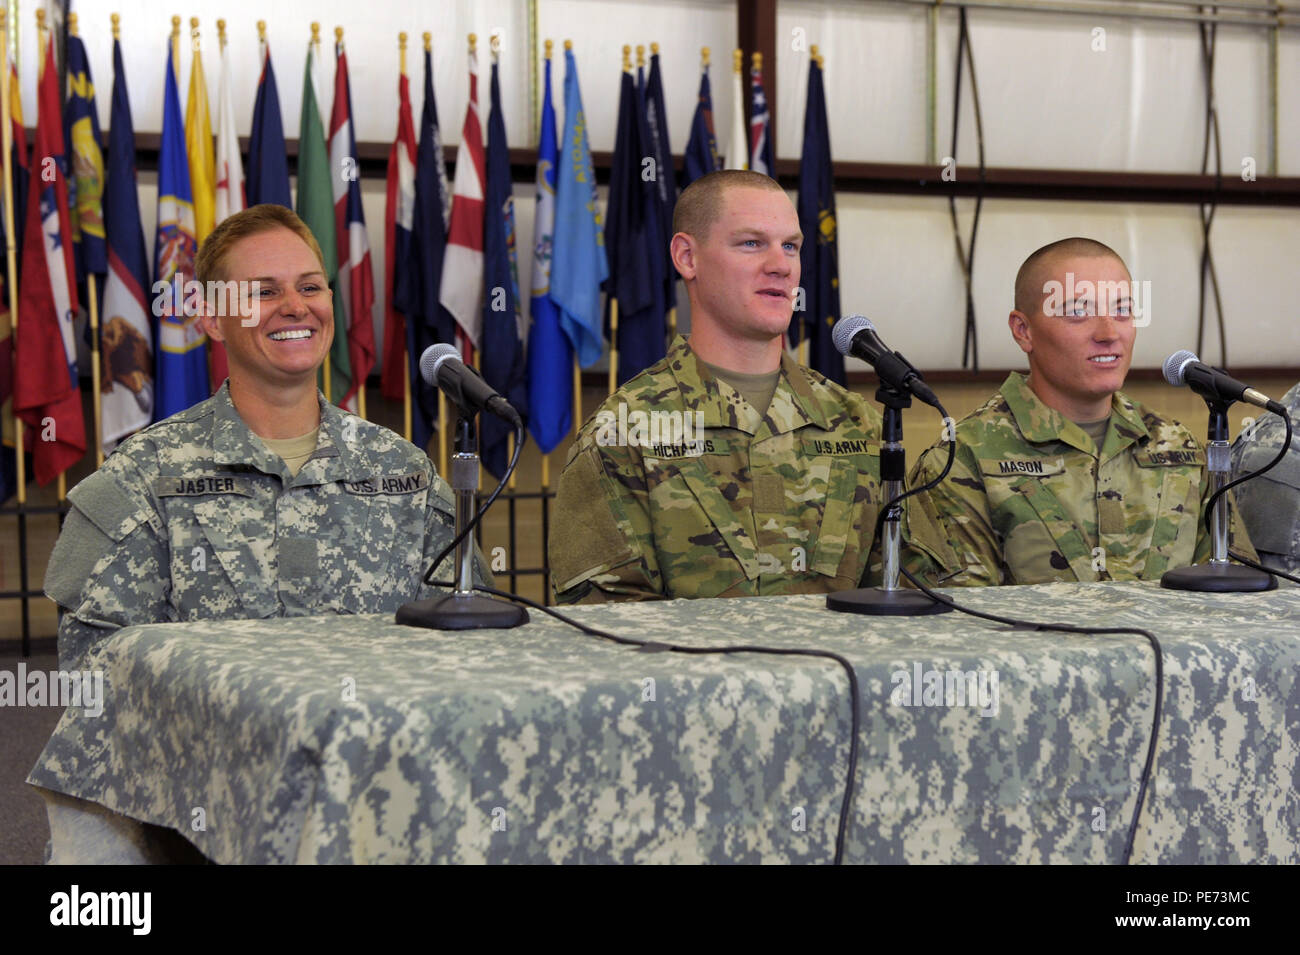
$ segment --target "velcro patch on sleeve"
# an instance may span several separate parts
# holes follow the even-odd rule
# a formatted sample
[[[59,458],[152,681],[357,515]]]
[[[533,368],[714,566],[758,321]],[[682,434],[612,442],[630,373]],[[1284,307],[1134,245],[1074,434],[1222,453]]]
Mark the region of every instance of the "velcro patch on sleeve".
[[[115,543],[119,542],[137,526],[148,519],[143,503],[121,486],[113,475],[107,471],[101,470],[92,474],[73,488],[69,495],[70,502],[80,510],[91,523]]]
[[[632,549],[621,533],[602,478],[601,467],[595,449],[588,448],[574,458],[563,473],[550,532],[551,538],[549,548],[553,574],[557,589],[565,590],[591,575],[619,565],[633,556]]]

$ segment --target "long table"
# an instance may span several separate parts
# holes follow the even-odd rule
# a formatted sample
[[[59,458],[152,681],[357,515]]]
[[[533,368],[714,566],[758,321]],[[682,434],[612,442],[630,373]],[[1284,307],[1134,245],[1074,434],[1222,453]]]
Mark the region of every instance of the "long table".
[[[826,862],[832,859],[847,774],[851,714],[848,674],[831,659],[754,654],[691,655],[618,646],[533,611],[531,624],[510,631],[440,632],[396,626],[388,616],[342,616],[155,625],[124,629],[102,644],[91,664],[105,672],[104,712],[93,718],[70,706],[27,781],[179,832],[209,858],[224,863]],[[1009,628],[957,613],[906,619],[833,614],[819,595],[620,604],[566,609],[584,623],[638,639],[697,646],[753,644],[830,650],[850,660],[860,685],[859,755],[843,861],[858,863],[1100,863],[1121,861],[1152,729],[1155,663],[1149,642],[1137,635],[1077,635]],[[1198,595],[1141,584],[1099,583],[945,591],[964,605],[1001,614],[1101,627],[1140,626],[1156,633],[1164,652],[1163,702],[1156,755],[1131,861],[1147,863],[1300,863],[1300,588],[1259,595]]]

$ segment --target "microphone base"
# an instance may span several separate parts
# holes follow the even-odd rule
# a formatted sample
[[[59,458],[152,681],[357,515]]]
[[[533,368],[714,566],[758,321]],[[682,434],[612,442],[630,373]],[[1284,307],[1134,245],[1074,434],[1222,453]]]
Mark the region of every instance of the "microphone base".
[[[933,601],[920,591],[906,590],[886,590],[876,587],[834,592],[827,595],[826,604],[828,609],[839,612],[875,615],[905,616],[934,614],[950,612],[953,608],[947,605]]]
[[[1211,593],[1262,592],[1276,589],[1277,583],[1275,576],[1240,564],[1211,562],[1206,564],[1189,566],[1167,571],[1161,578],[1160,583],[1162,588]]]
[[[524,607],[500,599],[473,594],[460,594],[453,593],[405,604],[398,609],[395,619],[396,624],[442,630],[507,629],[523,625],[531,620]]]

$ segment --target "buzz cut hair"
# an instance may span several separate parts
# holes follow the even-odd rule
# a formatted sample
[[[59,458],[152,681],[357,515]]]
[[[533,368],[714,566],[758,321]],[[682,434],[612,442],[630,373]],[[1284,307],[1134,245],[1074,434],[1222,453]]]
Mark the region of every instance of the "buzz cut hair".
[[[745,170],[722,170],[709,173],[689,185],[681,194],[676,203],[673,218],[673,234],[685,233],[701,241],[705,240],[711,227],[722,216],[724,195],[729,189],[750,188],[785,193],[784,188],[774,179],[761,173]]]
[[[233,214],[217,225],[204,241],[195,259],[195,278],[206,286],[209,281],[226,281],[226,260],[233,246],[247,237],[282,228],[294,233],[306,243],[321,266],[321,273],[327,274],[320,246],[310,228],[293,210],[278,204],[267,203],[257,205]]]
[[[1036,315],[1043,303],[1044,282],[1052,277],[1046,274],[1058,259],[1065,257],[1097,258],[1112,257],[1128,270],[1122,257],[1108,246],[1096,240],[1084,237],[1069,237],[1049,243],[1033,252],[1024,262],[1017,273],[1014,288],[1014,309],[1028,316]]]

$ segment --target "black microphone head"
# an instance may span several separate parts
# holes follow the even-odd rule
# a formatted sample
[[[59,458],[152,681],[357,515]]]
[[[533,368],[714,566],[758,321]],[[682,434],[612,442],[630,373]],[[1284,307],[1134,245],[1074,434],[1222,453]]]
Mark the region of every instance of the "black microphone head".
[[[420,361],[420,373],[425,382],[432,386],[437,386],[437,372],[440,365],[445,361],[449,359],[461,360],[459,352],[453,345],[445,343],[439,343],[430,346],[422,353]]]
[[[862,331],[875,331],[875,326],[869,319],[860,315],[843,316],[833,327],[832,337],[835,348],[844,356],[850,356],[853,338]]]
[[[1163,375],[1168,384],[1182,387],[1185,383],[1185,370],[1188,362],[1199,362],[1198,358],[1194,352],[1184,349],[1171,354],[1163,364]]]

